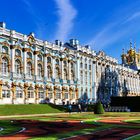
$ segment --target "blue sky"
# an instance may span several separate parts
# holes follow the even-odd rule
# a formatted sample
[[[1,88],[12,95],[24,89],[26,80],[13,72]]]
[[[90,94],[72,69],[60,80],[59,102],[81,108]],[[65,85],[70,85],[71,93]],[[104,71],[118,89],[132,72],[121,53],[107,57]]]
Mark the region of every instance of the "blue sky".
[[[91,48],[96,51],[103,50],[109,55],[114,57],[120,60],[120,56],[122,52],[122,48],[128,49],[130,40],[134,43],[136,43],[136,49],[140,48],[140,0],[87,0],[27,0],[0,0],[1,5],[0,12],[0,21],[5,21],[8,29],[12,29],[25,34],[29,34],[30,32],[34,32],[36,37],[40,39],[46,40],[52,42],[56,39],[59,39],[64,42],[72,38],[77,38],[80,42],[80,43],[85,45],[87,44],[91,45]]]

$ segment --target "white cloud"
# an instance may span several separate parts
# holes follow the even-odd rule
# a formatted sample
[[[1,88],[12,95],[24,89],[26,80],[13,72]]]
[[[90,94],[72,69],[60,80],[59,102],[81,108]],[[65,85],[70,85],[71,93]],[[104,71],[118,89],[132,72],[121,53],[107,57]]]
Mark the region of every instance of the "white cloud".
[[[117,27],[119,23],[111,23],[113,24],[109,24],[102,29],[97,35],[92,38],[91,39],[88,43],[89,44],[92,46],[94,43],[93,49],[97,50],[98,51],[106,48],[110,46],[108,45],[110,45],[116,42],[121,38],[126,35],[130,31],[129,28],[133,28],[129,26],[122,29],[120,28],[118,29]]]
[[[56,32],[55,39],[60,39],[58,40],[64,41],[66,40],[74,24],[74,20],[77,14],[77,12],[75,8],[74,8],[70,2],[70,0],[55,0],[56,4],[57,4],[57,8],[58,8],[57,12],[59,16],[59,20],[57,24],[58,24],[58,28]]]
[[[140,11],[136,12],[129,17],[128,17],[124,23],[130,22],[131,21],[135,19],[140,17]]]
[[[131,37],[134,33],[139,31],[139,29],[138,28],[134,28],[138,25],[138,22],[132,23],[134,24],[128,23],[131,21],[140,17],[140,12],[136,12],[133,14],[128,18],[125,17],[129,17],[127,15],[119,16],[118,17],[118,18],[114,20],[113,18],[113,22],[109,23],[105,26],[93,37],[89,40],[88,44],[91,44],[91,47],[94,43],[93,49],[99,50],[107,48],[114,43],[115,43],[121,39],[123,37],[128,36],[126,37]]]

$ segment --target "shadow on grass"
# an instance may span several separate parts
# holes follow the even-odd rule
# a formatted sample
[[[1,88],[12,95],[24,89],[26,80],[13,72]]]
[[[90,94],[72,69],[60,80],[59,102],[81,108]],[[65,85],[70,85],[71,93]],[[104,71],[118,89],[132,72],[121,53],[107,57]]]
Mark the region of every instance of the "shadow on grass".
[[[57,110],[64,112],[67,112],[67,109],[62,106],[57,105],[50,103],[47,105],[55,109],[59,109]]]

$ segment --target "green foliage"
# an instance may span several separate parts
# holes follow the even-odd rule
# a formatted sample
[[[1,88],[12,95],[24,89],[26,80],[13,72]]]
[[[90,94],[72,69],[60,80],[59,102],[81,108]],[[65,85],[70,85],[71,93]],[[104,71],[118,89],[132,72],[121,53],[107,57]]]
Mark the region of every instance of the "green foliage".
[[[4,130],[0,131],[0,136],[1,136],[14,133],[19,131],[23,128],[21,126],[17,126],[19,125],[14,122],[13,123],[9,120],[0,120],[0,127],[4,128],[2,129]]]
[[[103,106],[100,101],[95,104],[94,113],[97,114],[104,114],[104,110]]]
[[[65,109],[56,105],[48,104],[24,104],[22,105],[0,105],[0,113],[1,117],[3,115],[18,115],[23,114],[21,115],[28,114],[40,114],[53,113],[57,113],[64,112],[65,110]]]

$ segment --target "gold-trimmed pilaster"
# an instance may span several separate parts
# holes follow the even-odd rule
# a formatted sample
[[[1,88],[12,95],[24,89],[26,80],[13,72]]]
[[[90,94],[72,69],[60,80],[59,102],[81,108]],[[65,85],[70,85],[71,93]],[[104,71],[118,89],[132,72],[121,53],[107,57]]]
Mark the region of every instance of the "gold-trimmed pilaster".
[[[35,85],[35,103],[37,103],[38,99],[38,93],[39,85]]]
[[[0,99],[2,99],[2,87],[3,83],[1,79],[0,81]]]
[[[14,103],[14,101],[16,98],[15,94],[16,90],[16,83],[14,82],[13,81],[11,86],[12,96],[12,103]]]

